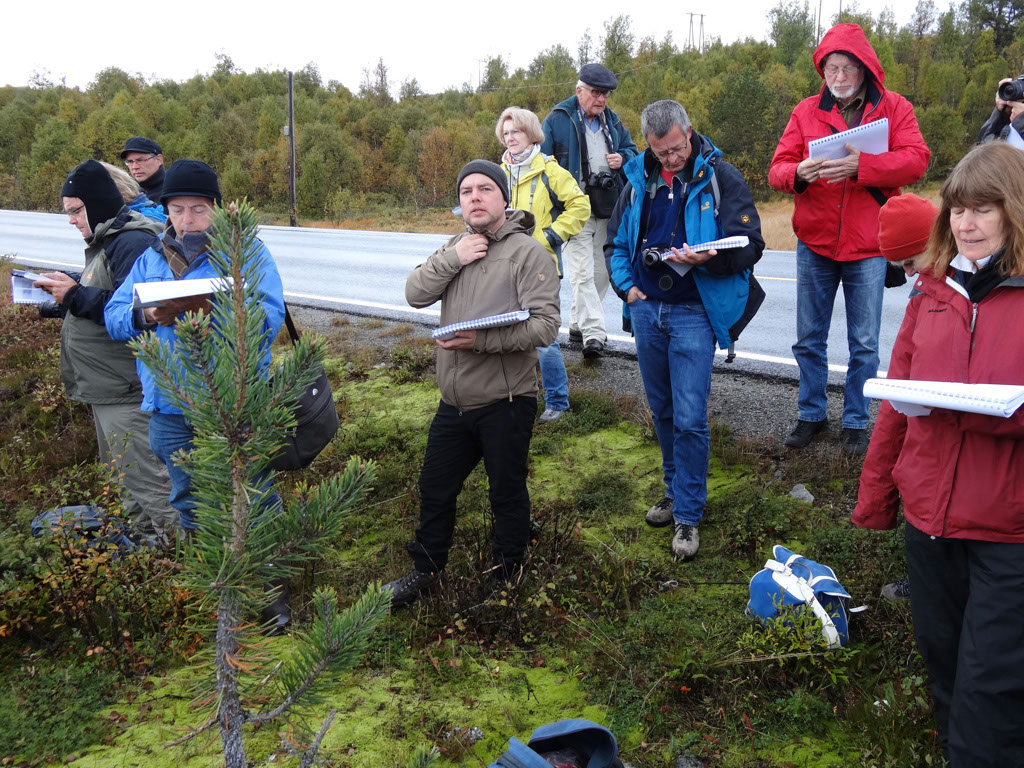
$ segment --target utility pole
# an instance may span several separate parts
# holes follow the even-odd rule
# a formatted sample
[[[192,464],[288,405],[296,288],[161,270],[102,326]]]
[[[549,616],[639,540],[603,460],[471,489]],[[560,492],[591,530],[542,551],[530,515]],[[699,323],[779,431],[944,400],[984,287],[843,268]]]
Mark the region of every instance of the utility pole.
[[[700,34],[699,45],[699,52],[703,53],[705,49],[704,40],[705,42],[704,17],[703,12],[700,16],[700,25],[699,30]]]
[[[289,70],[288,75],[288,121],[287,132],[289,137],[290,151],[289,176],[289,216],[290,226],[297,227],[295,184],[296,182],[294,112],[293,73]]]

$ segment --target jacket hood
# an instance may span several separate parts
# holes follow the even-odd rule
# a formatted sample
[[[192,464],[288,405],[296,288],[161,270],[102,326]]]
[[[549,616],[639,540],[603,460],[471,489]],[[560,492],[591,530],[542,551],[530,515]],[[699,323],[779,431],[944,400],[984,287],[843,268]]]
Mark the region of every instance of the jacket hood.
[[[851,55],[857,59],[865,66],[879,88],[883,88],[885,75],[876,53],[859,25],[851,23],[837,24],[827,31],[813,54],[814,65],[819,75],[824,79],[823,65],[826,58],[832,53],[843,52]]]
[[[159,234],[161,230],[159,223],[138,213],[125,206],[118,213],[115,217],[100,224],[90,238],[86,240],[87,245],[92,246],[104,243],[115,237],[122,232],[137,230],[142,230],[155,236]]]
[[[532,213],[522,210],[506,210],[506,220],[493,235],[487,234],[487,238],[499,241],[515,233],[521,233],[532,237],[533,232],[535,228],[535,219]]]

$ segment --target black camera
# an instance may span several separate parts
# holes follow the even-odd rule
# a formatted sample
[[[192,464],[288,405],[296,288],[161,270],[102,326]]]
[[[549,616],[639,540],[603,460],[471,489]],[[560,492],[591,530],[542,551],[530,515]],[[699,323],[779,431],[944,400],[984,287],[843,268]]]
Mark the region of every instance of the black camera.
[[[667,257],[673,254],[670,248],[650,247],[644,249],[641,254],[641,258],[645,266],[650,267],[665,262]]]
[[[614,188],[616,183],[615,175],[609,171],[603,171],[598,173],[591,173],[587,180],[587,185],[588,189],[599,189],[610,190]]]
[[[39,316],[42,318],[63,318],[64,312],[62,305],[55,301],[49,300],[50,301],[41,302],[38,306]]]
[[[1024,74],[1014,79],[999,86],[997,94],[1000,99],[1007,102],[1024,100]]]

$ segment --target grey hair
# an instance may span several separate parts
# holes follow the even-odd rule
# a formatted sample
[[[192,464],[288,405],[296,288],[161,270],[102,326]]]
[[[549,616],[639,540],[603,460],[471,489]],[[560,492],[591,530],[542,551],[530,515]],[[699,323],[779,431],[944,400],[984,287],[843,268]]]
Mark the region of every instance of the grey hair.
[[[577,90],[578,89],[586,85],[582,80],[578,80],[576,86]]]
[[[677,124],[685,135],[688,131],[691,125],[686,111],[681,104],[673,100],[661,100],[650,104],[644,109],[641,118],[641,132],[646,137],[662,138],[670,132]]]

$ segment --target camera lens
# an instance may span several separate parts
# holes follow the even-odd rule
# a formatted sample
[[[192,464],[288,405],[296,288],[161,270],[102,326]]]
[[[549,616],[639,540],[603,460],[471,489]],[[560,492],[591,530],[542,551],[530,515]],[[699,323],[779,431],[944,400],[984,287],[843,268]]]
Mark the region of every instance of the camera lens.
[[[1019,78],[1003,84],[998,88],[998,97],[1004,101],[1020,101],[1024,95],[1024,82]]]
[[[641,257],[645,266],[650,267],[663,261],[662,253],[656,248],[648,248],[643,251]]]

